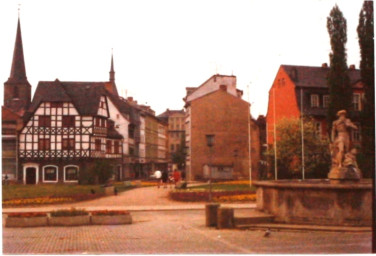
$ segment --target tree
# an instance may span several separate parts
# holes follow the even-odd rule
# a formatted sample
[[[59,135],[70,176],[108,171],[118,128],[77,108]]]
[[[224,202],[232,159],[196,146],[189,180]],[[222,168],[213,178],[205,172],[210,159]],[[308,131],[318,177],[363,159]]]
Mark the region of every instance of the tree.
[[[276,129],[277,131],[277,142],[278,179],[302,178],[302,156],[301,123],[300,119],[292,118],[294,119],[283,119],[277,123]],[[315,129],[314,123],[311,119],[307,118],[304,121],[304,148],[305,178],[326,178],[329,171],[331,160],[329,150],[329,143],[328,139],[320,136]],[[274,148],[271,148],[267,153],[268,159],[274,159]],[[274,166],[274,163],[269,163],[269,166]]]
[[[182,169],[184,165],[186,160],[185,143],[185,136],[182,136],[181,138],[181,142],[179,147],[176,152],[175,151],[172,155],[172,162],[176,164],[177,164],[179,169]]]
[[[365,1],[359,16],[359,24],[357,29],[360,48],[360,53],[361,57],[360,66],[361,77],[364,84],[364,91],[365,95],[363,103],[363,107],[361,115],[362,141],[362,151],[365,161],[360,163],[364,174],[367,174],[368,170],[375,170],[375,160],[374,156],[375,152],[375,129],[374,125],[375,121],[374,111],[375,107],[374,98],[374,56],[374,32],[373,9],[373,1]]]
[[[113,174],[113,169],[109,162],[103,159],[99,159],[95,161],[93,166],[92,167],[89,172],[91,177],[89,183],[94,184],[103,184],[108,181],[108,180]]]
[[[346,20],[336,4],[335,7],[331,10],[330,15],[327,19],[327,27],[330,38],[331,49],[330,58],[330,68],[327,79],[329,91],[329,98],[330,98],[327,117],[329,131],[330,131],[332,123],[336,118],[336,113],[340,110],[344,109],[349,113],[352,103],[352,92],[350,84],[349,75],[348,77],[347,57],[345,45],[347,41],[347,25]]]

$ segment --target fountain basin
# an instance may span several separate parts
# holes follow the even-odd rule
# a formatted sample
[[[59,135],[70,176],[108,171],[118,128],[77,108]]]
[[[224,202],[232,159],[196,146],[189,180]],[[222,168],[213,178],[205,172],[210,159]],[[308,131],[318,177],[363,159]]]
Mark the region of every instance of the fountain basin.
[[[355,182],[333,184],[328,180],[279,180],[277,181],[256,181],[252,183],[257,187],[256,193],[257,195],[257,209],[275,216],[275,222],[284,223],[341,226],[371,226],[372,222],[372,185],[371,180],[362,180]]]

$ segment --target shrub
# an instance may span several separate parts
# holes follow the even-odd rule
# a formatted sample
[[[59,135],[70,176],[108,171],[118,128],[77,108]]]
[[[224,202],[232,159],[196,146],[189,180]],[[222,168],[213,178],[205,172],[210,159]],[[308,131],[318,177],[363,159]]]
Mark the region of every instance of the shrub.
[[[128,215],[129,213],[128,211],[120,210],[100,210],[96,211],[92,211],[91,214],[94,216],[105,216],[122,215]]]
[[[47,215],[47,213],[43,212],[20,212],[18,213],[10,213],[9,212],[8,217],[15,218],[21,218],[42,217],[46,217]]]
[[[52,211],[51,214],[52,217],[56,217],[71,216],[82,216],[90,214],[84,209],[78,209],[72,208],[69,210],[60,210]]]

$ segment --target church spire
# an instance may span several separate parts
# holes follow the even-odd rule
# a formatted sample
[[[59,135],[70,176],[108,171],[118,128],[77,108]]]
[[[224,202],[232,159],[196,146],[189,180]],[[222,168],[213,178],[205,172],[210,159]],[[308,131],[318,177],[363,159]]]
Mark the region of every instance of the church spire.
[[[23,46],[21,32],[20,21],[20,17],[18,17],[17,31],[16,35],[16,39],[14,49],[10,75],[9,79],[4,84],[4,106],[16,113],[21,114],[26,110],[30,104],[31,100],[31,86],[28,81],[26,75],[25,63],[24,59]]]
[[[27,80],[26,74],[24,57],[23,50],[23,46],[21,32],[20,22],[20,18],[18,18],[17,32],[16,37],[15,45],[13,55],[11,71],[10,76],[8,81],[11,82],[26,82]]]
[[[109,81],[112,83],[115,83],[115,74],[113,60],[113,53],[112,51],[111,60],[111,68],[109,74],[110,72],[110,77]]]
[[[111,59],[111,66],[109,74],[110,74],[109,81],[110,82],[106,83],[106,89],[113,94],[117,96],[118,96],[118,94],[115,81],[115,74],[114,67],[113,56],[113,52],[112,50]]]

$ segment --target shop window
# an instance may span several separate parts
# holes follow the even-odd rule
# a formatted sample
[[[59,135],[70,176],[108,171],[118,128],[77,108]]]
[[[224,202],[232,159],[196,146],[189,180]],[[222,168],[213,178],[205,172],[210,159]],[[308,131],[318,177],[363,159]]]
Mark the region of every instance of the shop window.
[[[78,167],[76,166],[67,166],[65,167],[64,168],[64,181],[69,181],[67,182],[74,181],[78,181]]]
[[[47,166],[43,167],[43,178],[44,182],[57,182],[58,178],[58,168],[55,166]]]

